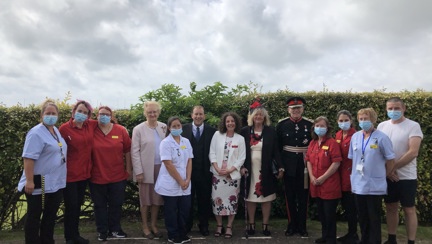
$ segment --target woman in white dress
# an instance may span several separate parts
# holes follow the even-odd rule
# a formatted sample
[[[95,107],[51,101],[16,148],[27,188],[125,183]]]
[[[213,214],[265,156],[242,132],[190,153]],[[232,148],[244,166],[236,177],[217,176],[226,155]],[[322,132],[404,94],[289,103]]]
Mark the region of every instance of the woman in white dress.
[[[209,157],[211,164],[210,170],[213,174],[212,185],[212,207],[217,223],[217,228],[214,237],[220,237],[224,232],[222,221],[222,216],[228,216],[228,221],[225,236],[228,239],[232,237],[232,226],[238,205],[238,197],[241,177],[240,173],[240,169],[244,162],[246,157],[246,151],[244,138],[239,133],[241,126],[240,116],[233,112],[227,112],[222,116],[218,132],[215,133],[211,141]]]
[[[271,122],[267,110],[256,102],[251,105],[251,110],[248,117],[248,126],[241,129],[241,135],[245,138],[246,148],[246,160],[241,174],[247,173],[246,182],[242,181],[242,185],[246,183],[246,192],[244,192],[245,187],[241,187],[242,195],[246,197],[246,201],[249,220],[248,235],[255,235],[255,215],[257,203],[261,203],[262,215],[263,219],[262,226],[262,233],[266,236],[272,235],[268,228],[269,220],[271,209],[271,202],[276,199],[277,179],[283,178],[284,169],[281,163],[277,140],[277,135],[275,129],[270,126]]]

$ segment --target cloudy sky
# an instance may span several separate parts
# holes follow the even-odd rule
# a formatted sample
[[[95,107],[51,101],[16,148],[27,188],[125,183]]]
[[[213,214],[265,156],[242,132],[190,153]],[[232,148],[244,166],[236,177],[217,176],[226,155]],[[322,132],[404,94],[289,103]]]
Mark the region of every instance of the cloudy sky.
[[[251,81],[262,86],[263,92],[285,89],[300,92],[323,89],[323,82],[330,91],[368,91],[379,90],[394,91],[423,89],[432,92],[432,0],[409,1],[405,0],[322,0],[318,1],[296,0],[226,0],[216,1],[106,0],[100,1],[78,0],[16,0],[0,2],[0,104],[7,105],[39,103],[46,97],[63,99],[70,90],[74,102],[76,98],[89,100],[93,105],[103,104],[122,109],[138,102],[140,96],[167,83],[175,84],[183,88],[184,93],[188,92],[190,82],[195,81],[200,89],[217,81],[232,87],[236,84],[247,84]]]

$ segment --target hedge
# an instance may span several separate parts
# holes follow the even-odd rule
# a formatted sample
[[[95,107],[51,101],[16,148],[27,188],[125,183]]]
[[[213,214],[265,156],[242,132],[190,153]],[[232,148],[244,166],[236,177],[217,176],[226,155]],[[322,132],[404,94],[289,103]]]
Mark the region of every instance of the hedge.
[[[336,113],[342,109],[350,110],[354,115],[360,108],[373,107],[378,113],[378,123],[387,119],[385,108],[385,102],[389,97],[398,96],[404,100],[407,106],[406,116],[420,124],[424,135],[418,159],[418,193],[416,201],[419,222],[426,224],[432,224],[431,167],[429,163],[432,159],[432,125],[429,121],[432,117],[432,93],[420,90],[416,91],[405,91],[394,93],[389,93],[377,91],[371,93],[333,92],[317,92],[295,93],[288,90],[271,93],[259,93],[256,88],[251,90],[246,86],[238,86],[230,91],[219,82],[198,91],[195,83],[191,83],[191,90],[188,96],[180,94],[180,88],[173,85],[165,85],[160,89],[148,93],[141,97],[139,103],[132,105],[130,109],[116,110],[116,115],[120,124],[124,125],[130,133],[135,126],[144,120],[142,107],[142,103],[146,100],[153,99],[160,101],[163,107],[160,120],[165,122],[169,116],[177,115],[181,117],[185,123],[191,121],[190,114],[193,105],[200,104],[204,105],[208,123],[215,126],[218,122],[220,114],[226,111],[236,111],[245,121],[248,111],[248,107],[254,97],[259,96],[262,102],[267,109],[274,125],[280,119],[288,116],[285,102],[288,96],[303,96],[307,102],[304,116],[313,119],[319,116],[327,116],[332,123],[333,128],[337,128]],[[5,229],[22,227],[23,207],[22,195],[16,189],[17,183],[21,175],[23,167],[21,155],[26,133],[32,127],[39,123],[40,109],[34,105],[26,107],[19,106],[7,107],[0,105],[0,117],[4,120],[0,125],[0,228]],[[129,183],[126,192],[127,199],[124,208],[124,215],[139,215],[139,202],[136,185]],[[286,210],[283,196],[278,198],[273,204],[272,215],[286,216]],[[70,115],[70,105],[62,101],[60,108],[60,114],[59,123],[67,121]],[[91,204],[83,210],[83,215],[92,218]],[[314,215],[314,208],[311,208],[311,214]],[[282,195],[282,188],[277,191]],[[63,218],[60,211],[59,220]]]

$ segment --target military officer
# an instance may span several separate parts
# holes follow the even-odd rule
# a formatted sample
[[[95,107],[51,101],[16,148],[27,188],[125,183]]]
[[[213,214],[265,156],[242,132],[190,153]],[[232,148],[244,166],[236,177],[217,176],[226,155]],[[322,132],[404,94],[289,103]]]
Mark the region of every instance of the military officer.
[[[281,152],[282,161],[285,168],[284,181],[285,187],[286,201],[288,208],[288,225],[284,235],[291,236],[298,234],[305,239],[309,236],[306,228],[307,208],[309,191],[308,190],[308,175],[304,157],[311,139],[312,120],[302,117],[306,103],[305,99],[301,97],[292,97],[287,100],[288,112],[290,116],[279,121],[276,128]]]

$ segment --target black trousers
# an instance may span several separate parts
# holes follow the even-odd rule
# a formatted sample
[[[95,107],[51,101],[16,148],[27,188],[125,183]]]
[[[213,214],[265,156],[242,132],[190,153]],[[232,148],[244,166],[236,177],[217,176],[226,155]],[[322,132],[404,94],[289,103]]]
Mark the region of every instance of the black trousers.
[[[358,221],[356,203],[355,199],[355,195],[351,192],[347,192],[343,191],[342,194],[341,202],[342,206],[345,211],[346,219],[347,217],[348,229],[348,234],[352,235],[357,234],[357,225]]]
[[[361,243],[376,244],[381,244],[381,217],[382,197],[384,196],[378,195],[361,195],[355,194],[356,199],[356,203],[358,211],[359,222],[361,231]]]
[[[56,192],[52,193],[46,193],[45,196],[44,203],[45,207],[42,211],[42,195],[32,195],[26,194],[27,204],[27,215],[24,228],[25,230],[25,244],[51,244],[55,243],[53,238],[55,222],[60,204],[63,198],[62,189],[61,189]]]
[[[284,175],[284,184],[285,188],[286,200],[288,207],[288,221],[289,219],[288,229],[297,232],[301,233],[306,231],[306,224],[308,204],[309,189],[304,189],[304,168],[299,169],[297,166],[297,171],[295,177],[289,176]]]
[[[122,212],[122,205],[124,201],[125,196],[126,180],[107,184],[98,184],[90,183],[91,196],[94,203],[94,208],[96,224],[98,233],[106,233],[115,231],[117,232],[121,230],[121,224],[120,224]]]
[[[66,240],[72,240],[80,236],[79,229],[79,221],[80,217],[81,207],[84,201],[84,197],[86,189],[88,183],[87,179],[82,181],[72,182],[66,184],[66,188],[63,191],[65,209],[64,216],[64,236]]]
[[[208,228],[209,223],[208,222],[212,212],[211,206],[211,194],[212,190],[211,179],[211,175],[209,179],[192,179],[191,192],[191,210],[189,215],[187,221],[186,227],[188,230],[192,228],[194,215],[194,204],[198,205],[197,206],[197,210],[199,225],[200,228]]]
[[[164,201],[164,212],[165,224],[168,234],[168,239],[174,239],[177,237],[182,237],[186,236],[186,221],[189,215],[190,210],[191,206],[191,195],[184,196],[162,196]]]
[[[339,200],[340,199],[334,199],[328,200],[326,199],[316,198],[317,207],[320,221],[321,222],[322,230],[322,236],[326,241],[326,243],[331,243],[336,244],[336,210]]]

